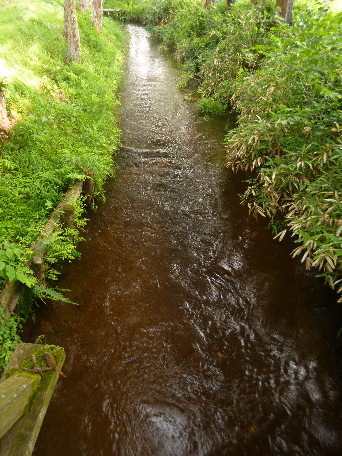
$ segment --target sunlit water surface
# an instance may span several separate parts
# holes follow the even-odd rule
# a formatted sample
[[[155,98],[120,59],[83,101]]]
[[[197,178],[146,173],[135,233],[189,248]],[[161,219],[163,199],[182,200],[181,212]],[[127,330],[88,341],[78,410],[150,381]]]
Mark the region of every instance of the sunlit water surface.
[[[73,290],[67,295],[80,306],[56,304],[42,308],[36,316],[36,323],[27,326],[24,333],[27,341],[34,341],[38,335],[45,334],[47,342],[65,347],[67,358],[63,369],[68,378],[60,378],[38,439],[34,456],[89,455],[153,455],[168,456],[203,455],[342,455],[341,428],[341,343],[336,338],[342,319],[334,295],[289,255],[293,247],[290,240],[278,244],[263,221],[255,221],[239,203],[238,193],[243,191],[242,180],[223,167],[224,120],[198,118],[193,105],[183,100],[184,95],[176,88],[178,72],[169,59],[160,53],[144,28],[129,25],[130,45],[122,103],[122,146],[116,176],[107,186],[107,202],[94,214],[90,214],[84,243],[80,247],[82,259],[66,267],[58,286]]]

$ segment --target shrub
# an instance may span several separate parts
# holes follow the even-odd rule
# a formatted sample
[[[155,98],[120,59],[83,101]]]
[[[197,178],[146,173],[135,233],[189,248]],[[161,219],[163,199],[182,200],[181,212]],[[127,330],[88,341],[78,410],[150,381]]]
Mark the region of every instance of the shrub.
[[[325,8],[319,8],[310,16],[307,12],[297,19],[296,24],[281,36],[272,38],[274,43],[271,50],[258,71],[248,76],[240,75],[233,98],[234,107],[240,112],[239,126],[227,135],[227,165],[235,169],[257,170],[257,175],[249,181],[249,186],[243,197],[252,212],[274,218],[273,226],[282,240],[287,226],[301,245],[293,252],[294,256],[303,253],[302,261],[306,263],[307,268],[318,265],[330,285],[334,287],[341,272],[342,249],[341,244],[341,162],[341,121],[342,87],[341,83],[342,67],[342,15],[329,13]],[[284,217],[282,225],[277,220],[280,214]]]

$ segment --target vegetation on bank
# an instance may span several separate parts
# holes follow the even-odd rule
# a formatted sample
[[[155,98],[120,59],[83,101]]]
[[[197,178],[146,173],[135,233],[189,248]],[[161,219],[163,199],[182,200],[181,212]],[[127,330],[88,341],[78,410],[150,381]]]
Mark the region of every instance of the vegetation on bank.
[[[105,0],[105,8],[123,9],[115,15],[123,20],[137,20],[146,24],[154,36],[162,40],[162,48],[172,49],[181,66],[181,87],[188,88],[197,99],[200,114],[222,114],[231,109],[238,112],[238,125],[227,136],[227,164],[234,169],[253,170],[243,199],[254,214],[270,217],[273,230],[281,240],[288,229],[299,244],[293,255],[300,254],[307,267],[318,267],[330,285],[341,292],[342,232],[341,207],[341,99],[342,95],[341,40],[341,13],[330,12],[325,1],[295,0],[293,24],[285,27],[275,8],[275,0],[267,0],[263,7],[251,6],[250,0],[238,0],[227,13],[224,0],[206,9],[201,0]],[[113,151],[117,146],[119,132],[114,118],[119,105],[118,92],[122,75],[124,34],[114,21],[105,18],[101,36],[93,28],[88,14],[78,13],[82,52],[81,64],[65,62],[66,44],[63,39],[63,0],[25,0],[21,3],[5,1],[0,3],[0,91],[4,91],[12,127],[10,132],[0,132],[0,282],[16,278],[39,295],[41,289],[27,264],[30,253],[28,247],[38,235],[65,191],[78,179],[85,179],[87,169],[95,170],[95,190],[98,197],[103,197],[103,182],[113,171]],[[47,276],[56,277],[56,263],[76,257],[77,230],[71,237],[61,229],[52,240],[47,258],[51,264]],[[19,340],[20,315],[7,317],[0,309],[0,367],[6,364],[11,352]],[[23,315],[29,315],[32,299],[21,299],[19,308]],[[81,228],[83,205],[79,202],[76,225]]]
[[[101,35],[92,27],[89,14],[78,13],[78,23],[81,37],[82,63],[65,62],[66,44],[63,38],[63,0],[24,0],[20,2],[6,1],[0,2],[0,83],[4,93],[8,112],[12,127],[8,132],[0,131],[0,285],[7,279],[17,279],[38,295],[42,295],[41,287],[27,265],[30,255],[29,246],[39,235],[44,225],[68,188],[78,179],[84,180],[88,169],[95,171],[95,193],[98,198],[104,198],[103,185],[105,179],[113,173],[113,151],[117,148],[119,132],[116,120],[119,107],[119,90],[123,73],[124,48],[126,39],[124,29],[109,19],[104,18],[103,31]],[[61,228],[51,241],[46,259],[49,263],[48,278],[56,278],[56,265],[62,261],[69,260],[77,256],[76,244],[79,239],[77,230],[66,233]],[[17,331],[20,327],[20,316],[5,316],[0,307],[0,368],[7,363],[11,351],[18,341]],[[33,300],[28,298],[20,301],[19,310],[27,317]],[[80,228],[86,222],[80,218],[84,208],[81,200],[76,209],[76,227]]]
[[[342,70],[342,14],[334,15],[322,7],[316,12],[298,12],[296,21],[293,27],[278,37],[273,37],[274,45],[264,51],[267,55],[256,72],[238,79],[233,100],[234,106],[239,112],[239,126],[227,136],[228,165],[234,168],[254,169],[258,172],[250,181],[243,198],[253,212],[272,218],[272,226],[280,240],[289,230],[299,245],[293,252],[293,256],[301,255],[308,269],[317,266],[331,287],[341,291],[342,243]]]
[[[292,256],[300,255],[307,268],[315,267],[318,274],[323,276],[332,288],[342,292],[342,118],[342,13],[332,8],[337,2],[295,0],[292,26],[285,25],[275,6],[275,0],[267,0],[263,7],[251,5],[251,0],[237,0],[227,13],[225,0],[215,4],[207,11],[201,0],[157,0],[121,2],[105,0],[106,7],[123,8],[116,17],[139,19],[148,26],[154,36],[162,40],[164,46],[172,49],[182,68],[181,87],[195,88],[199,113],[221,114],[233,108],[238,114],[238,126],[227,134],[227,167],[252,171],[242,201],[247,203],[252,213],[269,217],[274,234],[281,240],[289,231],[298,245]]]

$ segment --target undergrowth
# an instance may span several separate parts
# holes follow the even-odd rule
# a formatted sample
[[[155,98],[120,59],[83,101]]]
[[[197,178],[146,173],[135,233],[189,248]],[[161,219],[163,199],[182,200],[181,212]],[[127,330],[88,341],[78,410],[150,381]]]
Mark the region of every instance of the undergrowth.
[[[281,240],[288,230],[300,246],[293,251],[293,256],[301,255],[307,269],[315,266],[333,289],[341,293],[342,251],[342,204],[342,44],[342,13],[333,14],[323,5],[317,4],[315,9],[298,11],[293,26],[278,37],[273,36],[273,45],[262,49],[267,55],[258,71],[238,78],[232,102],[239,113],[239,126],[227,135],[227,165],[235,169],[257,170],[256,177],[251,178],[243,199],[253,213],[270,217],[275,234]]]
[[[103,185],[107,177],[113,175],[113,152],[117,147],[120,133],[117,124],[120,103],[119,92],[122,79],[125,38],[124,28],[104,17],[103,33],[99,35],[91,25],[89,14],[78,13],[78,23],[81,37],[82,63],[65,63],[66,45],[62,36],[63,28],[63,0],[25,0],[21,2],[2,2],[0,6],[0,76],[12,129],[0,137],[0,283],[15,278],[33,290],[40,297],[44,296],[27,265],[30,255],[27,248],[39,235],[44,225],[68,188],[78,180],[84,180],[88,169],[95,171],[95,197],[104,199]],[[54,268],[56,264],[77,257],[76,245],[79,238],[78,230],[85,223],[81,217],[84,207],[80,201],[76,209],[75,231],[69,232],[60,229],[49,242],[50,246],[46,258]],[[48,288],[45,294],[58,299],[63,295]],[[50,278],[56,278],[55,272],[51,267],[49,273]]]
[[[242,0],[227,13],[225,7],[225,1],[216,2],[208,11],[204,6],[202,0],[150,0],[146,2],[138,1],[120,2],[123,10],[113,16],[125,19],[134,17],[136,8],[141,8],[141,20],[148,28],[154,36],[162,41],[161,49],[172,49],[180,65],[181,73],[179,87],[192,89],[198,100],[197,106],[200,114],[225,114],[230,107],[230,99],[235,90],[235,80],[238,75],[257,69],[263,54],[259,51],[258,46],[267,44],[271,39],[268,33],[271,27],[280,26],[282,22],[276,13],[275,1],[269,1],[264,10],[250,5],[250,1]],[[106,7],[117,8],[118,3],[113,0],[105,0]]]
[[[12,315],[10,316],[5,314],[3,307],[0,306],[0,373],[7,364],[10,358],[12,353],[20,341],[19,333],[21,329],[22,325],[22,319],[17,315]]]

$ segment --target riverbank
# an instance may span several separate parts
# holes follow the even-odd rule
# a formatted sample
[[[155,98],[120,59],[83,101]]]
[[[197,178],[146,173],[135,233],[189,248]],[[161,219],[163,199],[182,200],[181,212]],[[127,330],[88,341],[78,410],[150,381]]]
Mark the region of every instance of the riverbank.
[[[91,25],[89,14],[78,13],[82,57],[81,64],[65,63],[66,45],[62,36],[63,28],[63,1],[28,0],[21,2],[0,1],[0,81],[5,97],[8,114],[11,125],[7,131],[1,131],[0,146],[0,218],[0,281],[17,278],[27,285],[32,292],[35,282],[32,272],[25,266],[29,255],[28,246],[35,241],[52,212],[68,189],[78,180],[85,180],[88,170],[94,170],[95,197],[104,200],[103,184],[107,178],[113,174],[113,153],[118,146],[119,130],[117,123],[120,101],[119,92],[122,80],[126,36],[123,27],[104,17],[103,31],[100,36]],[[59,262],[70,260],[77,256],[76,243],[80,240],[79,231],[86,222],[81,217],[85,205],[80,199],[76,205],[75,230],[59,230],[49,242],[50,246],[45,259],[48,266],[46,277],[52,279],[56,277]],[[10,352],[18,341],[19,317],[13,317],[9,320],[0,313],[1,323],[7,322],[0,327],[1,365],[5,365]],[[33,304],[32,294],[19,302],[18,308],[21,315],[27,316]]]
[[[200,0],[166,0],[143,2],[114,2],[122,11],[114,14],[123,19],[140,17],[155,36],[163,41],[161,48],[172,49],[182,69],[180,86],[192,91],[189,99],[196,99],[199,112],[203,115],[210,114],[218,115],[233,109],[238,113],[237,127],[229,132],[226,138],[227,166],[235,170],[240,169],[253,172],[247,182],[248,186],[241,199],[255,216],[267,217],[274,236],[281,240],[289,234],[299,246],[292,252],[292,256],[300,256],[307,269],[312,269],[328,283],[331,288],[341,294],[342,248],[342,223],[341,219],[342,173],[341,123],[342,21],[341,3],[336,1],[331,4],[302,0],[294,2],[293,23],[286,26],[278,13],[275,0],[268,0],[263,7],[251,5],[250,0],[237,0],[226,13],[226,1],[213,4],[208,11]],[[111,7],[113,0],[106,0],[107,7]]]
[[[122,96],[121,139],[123,147],[118,156],[116,177],[106,185],[107,202],[90,215],[84,235],[86,242],[80,244],[81,260],[66,265],[58,283],[78,306],[53,303],[39,310],[34,321],[28,320],[22,338],[29,343],[44,333],[46,343],[65,347],[66,359],[63,370],[68,379],[62,379],[47,412],[35,449],[35,456],[59,456],[70,452],[92,456],[117,454],[136,455],[250,455],[291,454],[339,456],[341,452],[341,340],[335,337],[342,324],[341,307],[335,304],[333,293],[288,255],[294,247],[288,238],[281,243],[273,241],[264,220],[258,221],[248,215],[248,209],[240,205],[238,196],[243,187],[240,177],[224,166],[224,119],[198,117],[195,105],[184,100],[184,93],[176,88],[179,72],[173,59],[159,52],[159,43],[142,27],[130,24],[127,28],[130,38]]]

